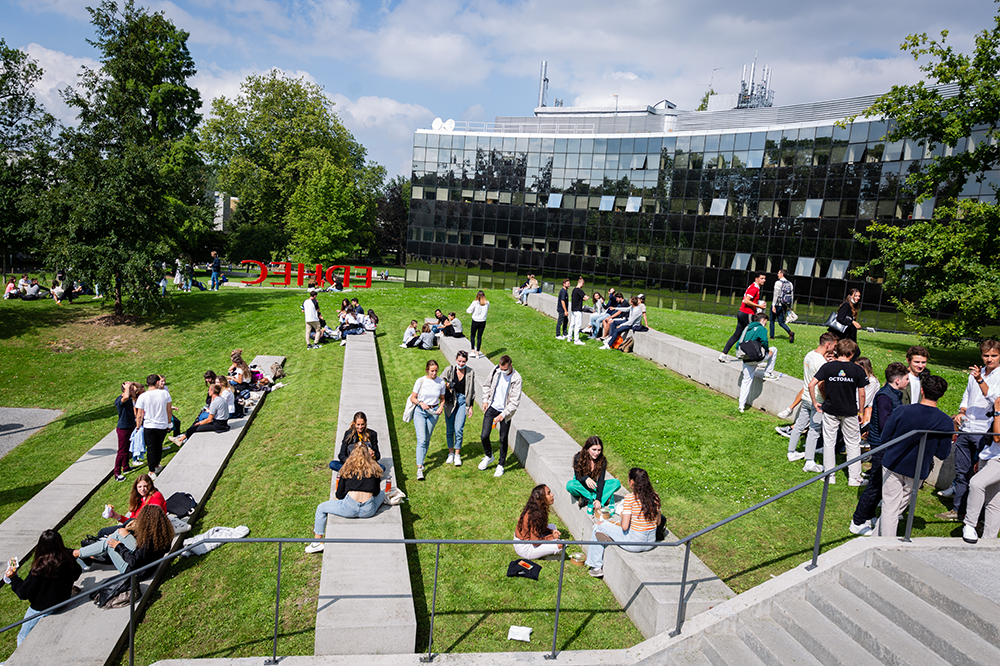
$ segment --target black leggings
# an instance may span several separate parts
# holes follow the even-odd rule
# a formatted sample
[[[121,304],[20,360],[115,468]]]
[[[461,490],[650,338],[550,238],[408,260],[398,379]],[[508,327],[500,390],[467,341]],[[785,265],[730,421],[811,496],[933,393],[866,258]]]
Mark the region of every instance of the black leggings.
[[[471,325],[470,336],[469,336],[472,347],[475,351],[481,351],[482,335],[486,325],[486,321],[479,322],[472,320]]]
[[[741,311],[736,314],[737,326],[735,331],[726,343],[722,351],[726,355],[732,347],[740,338],[743,332],[750,325],[750,315]]]

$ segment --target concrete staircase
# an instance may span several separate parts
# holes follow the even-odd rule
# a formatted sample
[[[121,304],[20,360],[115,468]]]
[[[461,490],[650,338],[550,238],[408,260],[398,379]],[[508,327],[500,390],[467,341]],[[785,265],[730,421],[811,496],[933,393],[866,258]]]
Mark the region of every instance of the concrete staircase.
[[[812,576],[797,568],[799,581],[753,603],[727,612],[720,606],[715,621],[682,638],[672,639],[667,647],[638,661],[642,664],[721,666],[754,666],[782,664],[863,666],[889,664],[896,666],[979,665],[1000,663],[1000,589],[994,567],[1000,560],[1000,547],[975,553],[984,557],[966,561],[965,555],[982,547],[963,547],[951,540],[952,548],[925,549],[919,544],[903,546],[891,539],[877,539],[870,548]]]

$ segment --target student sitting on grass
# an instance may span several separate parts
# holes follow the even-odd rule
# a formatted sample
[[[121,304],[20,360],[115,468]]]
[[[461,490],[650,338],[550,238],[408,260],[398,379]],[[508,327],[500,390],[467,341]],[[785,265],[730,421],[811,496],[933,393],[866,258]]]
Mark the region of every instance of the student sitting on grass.
[[[629,473],[628,482],[631,492],[624,498],[620,526],[610,521],[600,521],[592,527],[591,540],[609,541],[630,543],[634,545],[621,545],[622,549],[631,552],[644,552],[652,549],[660,516],[660,498],[651,485],[647,472],[641,468],[632,468]],[[603,578],[604,546],[587,546],[587,556],[586,563],[592,577]]]
[[[221,389],[217,384],[213,384],[208,391],[212,399],[206,418],[198,420],[179,437],[169,437],[168,439],[176,445],[181,446],[194,434],[198,432],[211,432],[222,433],[227,432],[230,428],[228,424],[229,414],[228,404],[225,398],[221,397]]]
[[[592,514],[597,509],[610,503],[615,493],[622,485],[616,478],[606,479],[607,461],[603,454],[603,443],[599,436],[593,435],[586,440],[582,450],[576,453],[573,459],[574,478],[567,482],[566,489],[570,494],[578,499],[578,505],[582,508],[586,505],[588,514]]]
[[[126,526],[119,529],[115,535],[73,551],[73,555],[78,558],[89,558],[106,555],[120,573],[127,573],[143,567],[163,557],[169,551],[175,532],[164,511],[158,506],[153,505],[143,512]],[[153,569],[147,571],[143,577],[152,576]]]
[[[516,525],[514,540],[519,541],[548,540],[558,540],[561,535],[555,524],[548,522],[548,514],[550,506],[554,503],[554,497],[552,492],[545,484],[534,487]],[[520,557],[526,559],[534,559],[559,554],[563,546],[559,544],[541,544],[519,543],[514,546],[515,553]]]
[[[72,595],[73,583],[80,577],[82,570],[79,564],[75,561],[71,550],[65,547],[61,536],[56,530],[45,530],[41,535],[34,550],[34,559],[29,573],[23,581],[18,575],[15,568],[8,566],[2,579],[20,599],[29,601],[30,605],[24,617],[37,616],[21,625],[16,641],[19,647],[34,627],[44,616],[39,614],[58,604],[68,600]]]
[[[336,499],[321,503],[317,506],[314,523],[314,538],[321,539],[325,536],[328,515],[332,514],[347,518],[369,518],[375,515],[385,498],[385,492],[381,488],[382,468],[372,456],[367,446],[355,446],[340,472],[335,493]],[[324,551],[324,543],[312,542],[305,549],[306,554]]]
[[[419,338],[419,330],[417,320],[411,320],[410,324],[404,332],[403,341],[400,347],[403,348],[410,346],[410,342],[415,338]]]

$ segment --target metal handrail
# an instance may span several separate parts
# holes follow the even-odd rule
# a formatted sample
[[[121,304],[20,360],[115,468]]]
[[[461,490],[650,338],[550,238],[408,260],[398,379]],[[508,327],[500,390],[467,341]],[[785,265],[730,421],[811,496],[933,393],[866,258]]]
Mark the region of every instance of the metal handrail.
[[[278,560],[276,578],[275,616],[272,656],[263,663],[270,665],[278,664],[277,649],[282,557],[283,545],[291,543],[370,544],[436,545],[435,570],[427,654],[419,659],[426,663],[433,661],[433,632],[441,545],[474,545],[561,544],[560,573],[556,600],[552,647],[551,652],[544,654],[546,659],[557,659],[557,639],[567,545],[611,547],[617,544],[602,541],[447,539],[422,539],[328,538],[320,539],[298,538],[209,538],[192,545],[183,547],[134,571],[112,577],[100,585],[87,591],[87,595],[130,579],[129,665],[134,666],[134,645],[136,577],[165,563],[202,544],[213,543],[278,543]],[[921,435],[915,468],[920,473],[928,435],[955,435],[954,431],[917,430],[908,432],[896,438],[741,511],[675,541],[644,543],[652,548],[684,546],[685,550],[675,630],[669,633],[674,636],[681,634],[686,609],[685,598],[692,541],[697,538],[792,494],[822,479],[824,483],[811,562],[805,569],[812,570],[817,568],[830,476],[852,464],[866,459],[905,439]],[[81,594],[37,614],[0,628],[3,633],[35,618],[50,614],[80,601]],[[904,541],[910,542],[917,497],[917,490],[922,481],[915,476],[911,485],[910,503]]]

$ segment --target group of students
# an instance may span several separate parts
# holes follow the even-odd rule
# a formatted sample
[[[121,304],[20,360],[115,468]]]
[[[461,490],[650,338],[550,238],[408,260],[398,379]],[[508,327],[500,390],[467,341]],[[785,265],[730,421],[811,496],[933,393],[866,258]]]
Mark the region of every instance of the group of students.
[[[583,329],[583,313],[590,313],[590,323],[589,338],[602,341],[601,349],[617,348],[618,339],[630,330],[644,330],[648,328],[644,293],[627,299],[613,288],[609,289],[607,301],[598,291],[593,293],[593,305],[585,305],[592,298],[584,291],[585,281],[583,277],[579,277],[575,288],[570,291],[570,279],[564,279],[557,300],[556,339],[571,341],[578,346],[586,343],[579,337]]]
[[[50,287],[43,287],[37,278],[30,278],[24,273],[18,281],[12,276],[7,281],[3,297],[6,300],[18,299],[28,301],[43,299],[51,296],[58,305],[62,305],[63,301],[73,303],[75,298],[91,293],[83,284],[67,281],[53,280]]]
[[[376,332],[379,319],[371,308],[367,311],[361,306],[357,298],[348,299],[344,298],[337,313],[338,323],[336,329],[330,327],[322,315],[317,297],[319,292],[314,288],[310,288],[308,296],[301,306],[305,319],[305,334],[306,348],[310,350],[322,348],[320,342],[326,337],[340,341],[341,346],[347,345],[346,336],[363,334],[367,332]]]
[[[619,480],[607,478],[607,461],[603,454],[603,441],[595,435],[588,438],[573,460],[574,477],[567,482],[566,489],[571,496],[576,498],[580,507],[596,517],[591,533],[591,540],[622,544],[621,549],[631,552],[644,552],[652,549],[658,527],[662,521],[660,498],[653,488],[647,472],[641,468],[631,468],[628,475],[629,493],[625,495],[621,505],[620,522],[602,519],[600,509],[611,506],[614,494],[621,486]],[[555,500],[550,488],[542,483],[533,489],[516,525],[514,536],[516,542],[560,540],[561,534],[555,524],[548,522],[548,512]],[[564,545],[558,544],[515,543],[514,550],[518,556],[527,559],[536,559],[559,555]],[[591,577],[602,578],[605,546],[588,546],[586,562]]]
[[[47,615],[50,609],[66,601],[72,596],[74,584],[85,570],[89,570],[96,562],[93,558],[110,562],[119,573],[129,573],[154,562],[168,553],[175,534],[173,527],[166,514],[166,504],[162,495],[156,488],[150,475],[142,473],[134,482],[129,499],[129,510],[123,515],[119,514],[109,505],[105,507],[103,517],[116,519],[116,525],[99,530],[97,540],[73,551],[66,546],[59,532],[51,529],[43,531],[34,549],[34,558],[29,571],[24,578],[19,577],[16,561],[12,559],[6,568],[3,580],[20,599],[30,602],[17,637],[19,647],[40,620]],[[152,569],[142,577],[152,575]]]
[[[444,313],[439,307],[434,313],[435,323],[425,322],[422,326],[414,319],[404,331],[401,348],[417,348],[430,351],[434,349],[439,337],[464,337],[463,325],[455,312]],[[471,317],[469,336],[472,358],[484,357],[481,351],[483,333],[486,326],[490,302],[486,299],[485,292],[480,289],[466,310]]]

